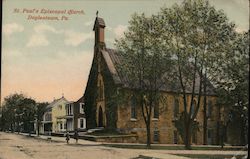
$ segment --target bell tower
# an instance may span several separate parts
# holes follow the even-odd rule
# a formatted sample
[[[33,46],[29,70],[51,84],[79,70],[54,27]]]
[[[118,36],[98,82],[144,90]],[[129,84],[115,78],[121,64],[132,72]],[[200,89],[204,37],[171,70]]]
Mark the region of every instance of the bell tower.
[[[93,30],[95,33],[95,47],[104,48],[105,46],[104,37],[104,33],[105,23],[103,19],[98,17],[98,12],[97,10],[96,17],[94,25]]]

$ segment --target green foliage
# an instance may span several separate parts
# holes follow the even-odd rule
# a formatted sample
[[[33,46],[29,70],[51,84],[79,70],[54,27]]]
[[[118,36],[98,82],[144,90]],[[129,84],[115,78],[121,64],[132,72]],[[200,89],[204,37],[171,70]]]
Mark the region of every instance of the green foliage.
[[[135,95],[138,100],[138,105],[142,111],[144,121],[146,125],[147,129],[147,142],[148,148],[150,145],[150,126],[152,110],[155,104],[159,103],[160,89],[164,83],[163,79],[163,75],[170,69],[169,65],[171,64],[170,58],[171,57],[164,53],[166,51],[163,47],[159,46],[162,45],[160,36],[162,32],[162,29],[160,24],[159,17],[154,15],[147,17],[143,14],[139,15],[138,14],[134,14],[129,22],[128,32],[125,32],[124,37],[116,41],[116,46],[120,53],[121,59],[121,63],[118,67],[121,76],[126,77],[130,88],[131,88],[135,91]]]
[[[241,138],[242,144],[246,144],[246,139],[245,137],[248,133],[248,121],[249,99],[249,31],[244,33],[238,33],[235,39],[231,45],[230,44],[231,49],[224,55],[223,59],[220,64],[219,71],[214,73],[218,77],[212,82],[216,83],[219,88],[219,93],[218,91],[219,99],[218,103],[225,106],[225,109],[228,114],[230,114],[230,119],[227,115],[224,120],[229,124],[232,123],[238,123],[238,126],[242,127],[239,132],[241,134]]]
[[[36,107],[36,103],[33,99],[25,97],[23,94],[14,94],[5,98],[3,103],[2,110],[2,126],[1,124],[2,130],[20,131],[20,130],[28,132],[32,130],[34,119],[35,121]]]
[[[230,49],[231,44],[234,40],[236,36],[235,28],[235,24],[230,22],[224,12],[220,10],[218,11],[205,0],[200,0],[196,1],[192,0],[186,0],[180,5],[175,5],[171,8],[162,8],[158,16],[162,17],[162,25],[164,30],[162,35],[162,39],[166,44],[166,48],[172,52],[172,56],[176,61],[176,68],[177,81],[180,83],[183,96],[184,108],[184,113],[183,117],[179,119],[179,127],[182,127],[182,131],[184,131],[184,141],[187,148],[190,148],[190,140],[191,136],[190,133],[193,128],[193,124],[201,104],[201,97],[204,93],[207,94],[202,88],[205,84],[207,80],[203,77],[205,76],[210,79],[215,78],[212,74],[217,71],[220,64],[220,62]],[[194,115],[191,115],[191,108],[195,95],[197,99],[197,106]],[[191,93],[192,94],[190,103],[188,104],[186,94]],[[190,109],[187,111],[188,105]],[[180,124],[182,120],[184,124]],[[198,88],[195,86],[198,85]]]
[[[162,8],[158,14],[147,17],[143,14],[134,14],[129,24],[128,30],[122,39],[116,41],[117,48],[121,51],[122,61],[120,68],[121,75],[126,76],[129,80],[130,86],[138,90],[137,93],[141,98],[141,105],[145,104],[144,99],[151,101],[148,105],[152,104],[159,96],[159,86],[162,86],[162,83],[168,84],[173,83],[179,83],[180,87],[176,88],[183,94],[184,112],[179,124],[180,130],[184,130],[183,134],[189,148],[191,135],[187,133],[194,127],[195,119],[201,104],[201,96],[208,93],[202,89],[208,79],[214,83],[214,81],[228,81],[240,82],[242,78],[246,79],[247,75],[245,71],[242,72],[237,69],[248,60],[246,54],[242,55],[248,51],[246,46],[249,42],[243,40],[248,40],[247,36],[239,38],[235,30],[235,24],[229,21],[223,10],[217,10],[206,0],[186,0],[180,5],[176,4],[170,8]],[[248,83],[246,81],[244,86],[240,85],[234,89],[238,97]],[[190,113],[194,97],[198,100],[194,115]],[[188,92],[192,94],[190,103],[187,102],[187,96]],[[248,69],[248,65],[244,65],[243,70]],[[243,93],[243,97],[249,94]],[[232,45],[237,45],[237,47],[232,47]],[[234,56],[236,48],[237,54]],[[239,58],[231,58],[236,56]],[[239,67],[235,67],[236,63]],[[186,110],[189,106],[190,110]],[[223,76],[220,75],[222,72]]]

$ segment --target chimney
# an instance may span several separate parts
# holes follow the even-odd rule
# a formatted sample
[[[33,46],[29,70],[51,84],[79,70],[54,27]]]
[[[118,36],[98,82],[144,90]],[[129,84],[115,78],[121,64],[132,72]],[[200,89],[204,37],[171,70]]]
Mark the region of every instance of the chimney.
[[[95,46],[98,46],[102,48],[105,47],[104,37],[104,33],[105,23],[103,19],[98,17],[98,10],[97,12],[97,17],[96,17],[94,25],[93,30],[95,33]]]

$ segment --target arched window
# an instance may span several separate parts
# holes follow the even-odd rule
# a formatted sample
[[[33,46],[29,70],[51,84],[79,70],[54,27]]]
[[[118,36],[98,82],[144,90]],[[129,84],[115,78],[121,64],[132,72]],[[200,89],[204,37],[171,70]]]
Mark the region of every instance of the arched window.
[[[196,101],[194,99],[193,102],[191,106],[191,116],[192,118],[195,112],[196,106]]]
[[[98,94],[99,100],[103,100],[104,98],[104,86],[102,80],[99,80],[98,85]]]
[[[130,101],[131,109],[131,119],[136,119],[137,118],[136,107],[136,98],[133,96],[132,96]]]
[[[207,110],[207,117],[210,118],[212,114],[212,101],[210,100],[208,101]]]

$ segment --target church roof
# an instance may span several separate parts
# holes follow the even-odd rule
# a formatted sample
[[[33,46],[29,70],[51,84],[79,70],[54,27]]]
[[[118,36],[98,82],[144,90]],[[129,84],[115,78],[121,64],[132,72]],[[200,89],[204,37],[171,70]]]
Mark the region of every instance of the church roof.
[[[131,86],[131,82],[129,80],[128,76],[127,76],[119,71],[118,67],[121,63],[122,59],[122,57],[117,50],[106,48],[105,49],[101,51],[106,63],[109,70],[115,83],[116,84],[126,88],[131,88],[136,86],[132,85],[134,86]],[[161,91],[172,92],[181,92],[181,86],[179,81],[170,80],[169,82],[162,82],[165,84],[161,84],[160,89]],[[215,89],[211,83],[207,80],[207,94],[212,95],[216,95],[215,90]],[[195,93],[198,93],[199,89],[199,80],[198,75],[197,75],[195,87]],[[186,92],[190,94],[192,89],[191,85],[190,86],[186,88]]]

